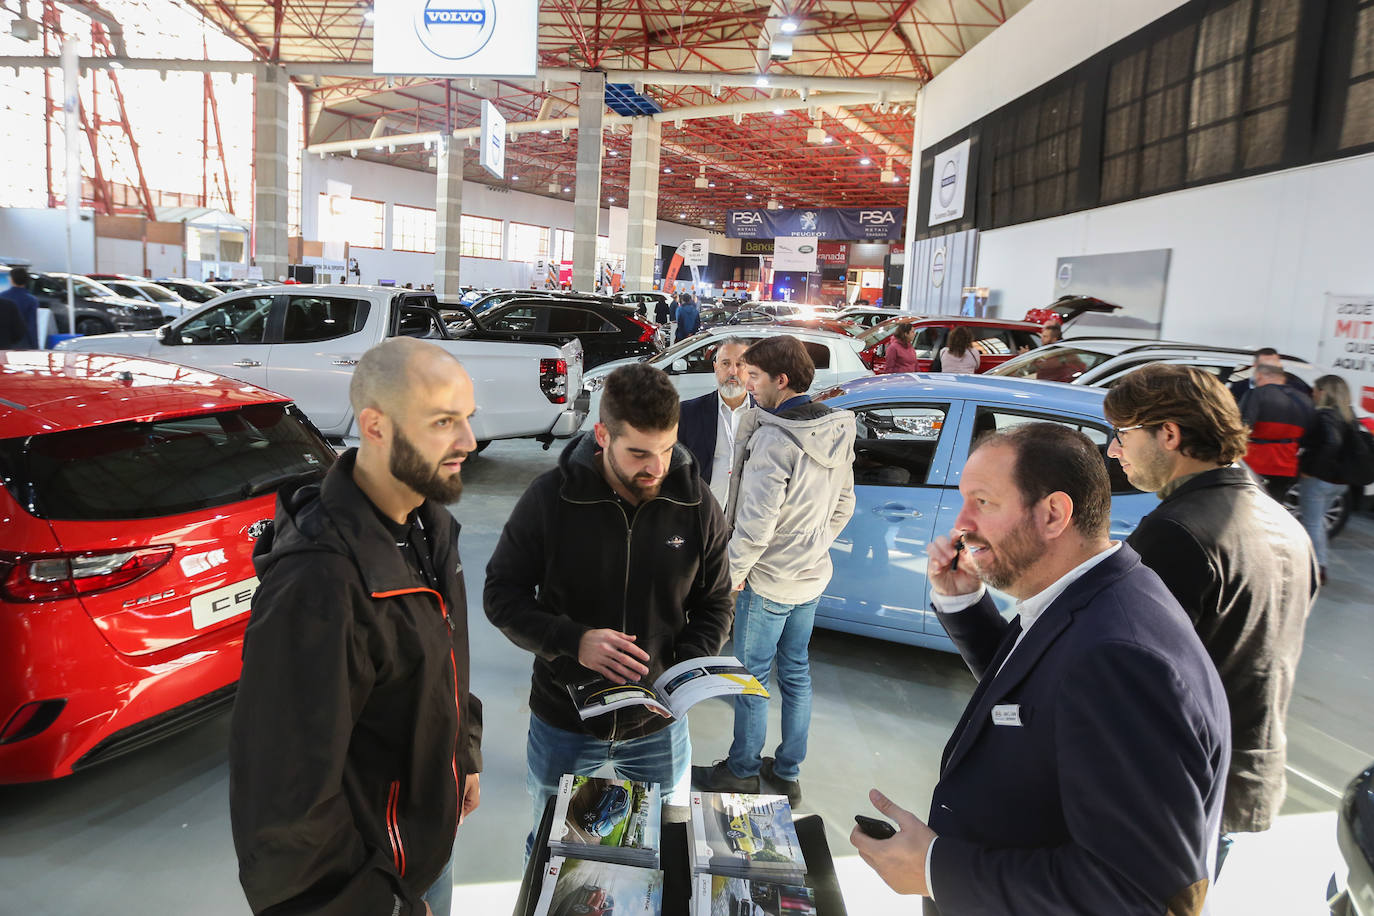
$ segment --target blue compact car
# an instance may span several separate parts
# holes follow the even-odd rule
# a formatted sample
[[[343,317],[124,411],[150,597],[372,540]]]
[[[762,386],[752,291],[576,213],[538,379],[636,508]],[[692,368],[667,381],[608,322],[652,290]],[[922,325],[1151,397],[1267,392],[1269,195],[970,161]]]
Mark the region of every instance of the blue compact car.
[[[856,503],[854,515],[831,549],[834,574],[818,606],[816,626],[951,652],[956,650],[931,609],[926,574],[926,547],[934,536],[948,533],[961,509],[960,473],[976,436],[1029,422],[1050,421],[1079,429],[1101,448],[1113,486],[1111,537],[1123,540],[1158,502],[1154,495],[1136,490],[1128,483],[1116,460],[1105,457],[1111,430],[1101,411],[1106,390],[1052,382],[980,375],[898,374],[861,378],[838,387],[819,397],[829,406],[851,410],[857,417],[854,470]],[[994,597],[1009,617],[1013,599],[995,590]]]
[[[594,809],[584,815],[583,827],[590,833],[603,838],[610,835],[617,823],[629,812],[630,795],[624,787],[614,785],[604,790]]]

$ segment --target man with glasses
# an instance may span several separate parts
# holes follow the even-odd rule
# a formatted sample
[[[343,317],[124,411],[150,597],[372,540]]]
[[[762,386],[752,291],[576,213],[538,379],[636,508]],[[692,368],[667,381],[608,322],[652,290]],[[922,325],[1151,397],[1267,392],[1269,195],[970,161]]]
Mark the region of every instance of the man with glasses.
[[[1204,371],[1179,365],[1151,364],[1128,374],[1106,395],[1104,411],[1116,428],[1108,449],[1135,488],[1157,493],[1162,503],[1142,520],[1127,542],[1158,575],[1187,612],[1220,674],[1230,707],[1233,747],[1227,780],[1218,870],[1236,833],[1268,830],[1285,796],[1286,714],[1302,645],[1305,622],[1316,592],[1316,566],[1310,543],[1299,523],[1261,488],[1248,471],[1237,463],[1247,449],[1247,431],[1233,398],[1219,380]]]

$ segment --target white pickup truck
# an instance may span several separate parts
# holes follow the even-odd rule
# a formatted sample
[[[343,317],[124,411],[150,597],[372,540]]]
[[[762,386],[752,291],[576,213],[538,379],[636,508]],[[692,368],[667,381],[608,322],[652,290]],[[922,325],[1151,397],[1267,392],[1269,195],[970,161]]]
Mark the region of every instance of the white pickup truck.
[[[194,312],[155,331],[105,334],[63,341],[59,349],[153,357],[249,382],[291,397],[325,436],[352,445],[357,437],[347,391],[355,364],[365,351],[388,337],[403,335],[427,339],[458,357],[473,379],[478,410],[471,423],[480,449],[493,439],[533,437],[546,443],[575,433],[585,417],[590,399],[582,389],[582,344],[574,337],[565,342],[535,343],[474,338],[450,339],[438,314],[433,293],[360,285],[280,285],[243,290],[218,297]]]

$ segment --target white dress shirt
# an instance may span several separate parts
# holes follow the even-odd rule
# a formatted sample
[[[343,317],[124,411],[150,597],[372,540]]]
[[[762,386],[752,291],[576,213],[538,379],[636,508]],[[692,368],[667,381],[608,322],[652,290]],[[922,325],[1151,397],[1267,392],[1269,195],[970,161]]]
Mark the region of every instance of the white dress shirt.
[[[738,407],[731,409],[717,392],[718,406],[718,418],[716,442],[712,465],[710,489],[720,506],[724,508],[728,496],[733,460],[735,441],[740,416],[749,403],[747,394]]]
[[[1122,542],[1114,541],[1108,548],[1090,558],[1071,570],[1039,593],[1018,602],[1015,607],[1021,622],[1021,630],[1011,651],[1007,654],[998,670],[991,676],[995,677],[1014,653],[1030,629],[1049,606],[1076,580],[1119,550]],[[980,584],[976,591],[959,595],[941,595],[932,590],[931,597],[938,611],[948,614],[962,611],[982,600],[987,586]],[[934,899],[931,869],[933,850],[937,837],[928,848],[924,868],[928,896]],[[985,672],[984,677],[990,676]]]

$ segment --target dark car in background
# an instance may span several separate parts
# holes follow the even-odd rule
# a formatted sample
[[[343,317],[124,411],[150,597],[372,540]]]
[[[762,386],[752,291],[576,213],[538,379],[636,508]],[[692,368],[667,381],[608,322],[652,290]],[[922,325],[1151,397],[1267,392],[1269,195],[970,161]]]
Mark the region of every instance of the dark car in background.
[[[160,307],[142,299],[123,297],[101,283],[82,276],[71,275],[75,316],[75,334],[94,335],[119,331],[154,330],[167,321]],[[31,273],[30,292],[39,300],[39,307],[51,309],[56,333],[70,333],[67,306],[67,273]]]
[[[634,312],[634,304],[617,304],[607,298],[526,296],[503,302],[480,313],[441,305],[449,313],[446,317],[449,333],[456,338],[480,336],[484,339],[501,339],[531,341],[579,339],[583,346],[584,366],[588,369],[609,361],[629,357],[647,357],[660,351],[655,336],[659,327]]]
[[[198,303],[208,302],[222,294],[224,292],[202,282],[184,278],[160,278],[153,281],[191,302]]]

